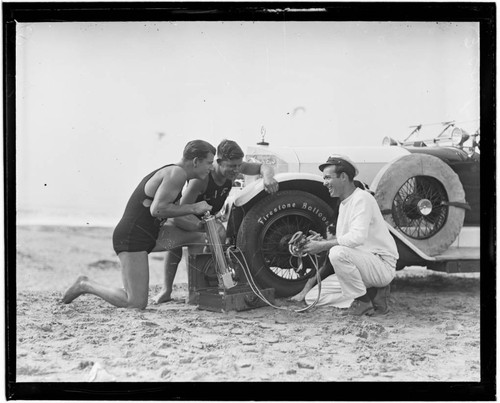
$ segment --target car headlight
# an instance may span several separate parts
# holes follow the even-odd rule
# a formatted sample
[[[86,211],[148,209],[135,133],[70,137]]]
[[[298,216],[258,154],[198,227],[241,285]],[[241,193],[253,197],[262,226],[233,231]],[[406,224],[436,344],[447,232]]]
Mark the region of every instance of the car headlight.
[[[462,129],[458,128],[454,128],[452,132],[451,139],[452,137],[452,144],[455,146],[462,146],[465,141],[469,138],[469,135]]]
[[[382,142],[382,146],[393,146],[398,144],[398,142],[392,138],[388,136],[384,137],[384,138]]]

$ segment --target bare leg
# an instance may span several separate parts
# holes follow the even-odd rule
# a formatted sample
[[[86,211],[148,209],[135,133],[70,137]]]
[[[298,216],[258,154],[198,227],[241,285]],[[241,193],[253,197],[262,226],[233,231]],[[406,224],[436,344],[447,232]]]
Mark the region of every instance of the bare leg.
[[[152,252],[156,252],[169,251],[183,246],[192,245],[197,245],[203,248],[206,236],[204,232],[187,231],[175,226],[172,221],[169,221],[161,227],[156,244]]]
[[[201,252],[205,243],[205,233],[199,232],[187,231],[175,226],[172,221],[168,221],[161,229],[156,245],[153,251],[154,252],[167,250],[164,267],[164,279],[161,291],[154,298],[154,302],[158,304],[171,301],[171,294],[178,266],[182,258],[182,246],[188,245],[192,245],[196,250]]]
[[[289,300],[299,302],[304,301],[307,294],[316,284],[317,282],[316,276],[312,276],[306,283],[304,287],[300,293],[296,295],[289,298]],[[320,278],[323,280],[335,271],[333,269],[327,257],[324,263],[319,270]]]
[[[226,239],[226,229],[223,224],[222,221],[218,220],[216,221],[217,225],[217,231],[220,238],[220,242],[223,244],[225,243]]]
[[[147,305],[149,281],[149,273],[148,256],[147,252],[123,252],[118,255],[122,266],[122,277],[124,288],[118,288],[105,286],[95,282],[84,276],[80,276],[72,286],[68,288],[63,297],[61,302],[69,303],[82,294],[92,294],[98,296],[116,307],[123,307],[144,309]]]
[[[296,294],[296,295],[289,298],[289,300],[293,301],[300,302],[304,301],[307,294],[313,287],[316,283],[316,277],[311,277],[306,283],[304,287],[299,294]]]
[[[171,250],[166,253],[164,264],[164,280],[163,285],[161,290],[154,298],[154,302],[158,304],[171,301],[172,300],[171,295],[174,281],[178,266],[182,258],[182,246]]]
[[[216,228],[216,232],[218,236],[218,242],[220,245],[224,245],[226,241],[226,230],[221,220],[216,218],[215,222]],[[203,248],[199,248],[196,246],[190,246],[189,251],[190,254],[203,253],[201,252],[210,253],[212,250],[210,243],[209,243]],[[208,241],[208,237],[207,235],[207,239]]]

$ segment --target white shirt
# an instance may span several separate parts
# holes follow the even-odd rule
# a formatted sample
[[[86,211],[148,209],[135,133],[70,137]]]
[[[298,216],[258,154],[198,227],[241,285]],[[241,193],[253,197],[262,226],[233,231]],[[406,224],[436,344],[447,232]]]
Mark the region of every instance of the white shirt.
[[[397,250],[396,244],[387,227],[375,198],[368,192],[357,187],[352,194],[340,203],[339,212],[336,229],[336,235],[339,245],[358,249],[382,256],[397,260],[399,256]]]

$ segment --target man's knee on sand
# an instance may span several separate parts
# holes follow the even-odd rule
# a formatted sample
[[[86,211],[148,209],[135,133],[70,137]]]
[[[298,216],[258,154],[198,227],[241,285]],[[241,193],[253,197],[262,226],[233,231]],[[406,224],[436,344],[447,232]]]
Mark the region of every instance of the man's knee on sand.
[[[148,304],[148,296],[146,295],[147,296],[138,297],[134,299],[129,300],[126,307],[129,308],[133,308],[142,310],[146,308]]]

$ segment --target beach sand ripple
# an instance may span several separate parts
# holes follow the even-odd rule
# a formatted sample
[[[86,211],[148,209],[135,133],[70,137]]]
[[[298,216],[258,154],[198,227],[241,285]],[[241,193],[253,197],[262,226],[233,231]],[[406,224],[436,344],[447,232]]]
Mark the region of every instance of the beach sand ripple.
[[[111,228],[70,228],[20,227],[18,234],[17,287],[17,382],[97,382],[102,380],[119,382],[252,381],[480,381],[479,348],[479,278],[406,271],[394,279],[390,314],[375,318],[342,316],[337,308],[323,307],[300,313],[267,307],[241,312],[219,313],[200,310],[182,301],[188,295],[185,268],[180,268],[173,295],[176,300],[169,304],[153,305],[152,298],[160,288],[163,259],[151,259],[150,300],[146,310],[115,308],[94,296],[84,295],[66,305],[61,302],[62,292],[81,274],[110,285],[121,286],[121,276],[111,244]],[[277,301],[287,308],[287,301]]]

